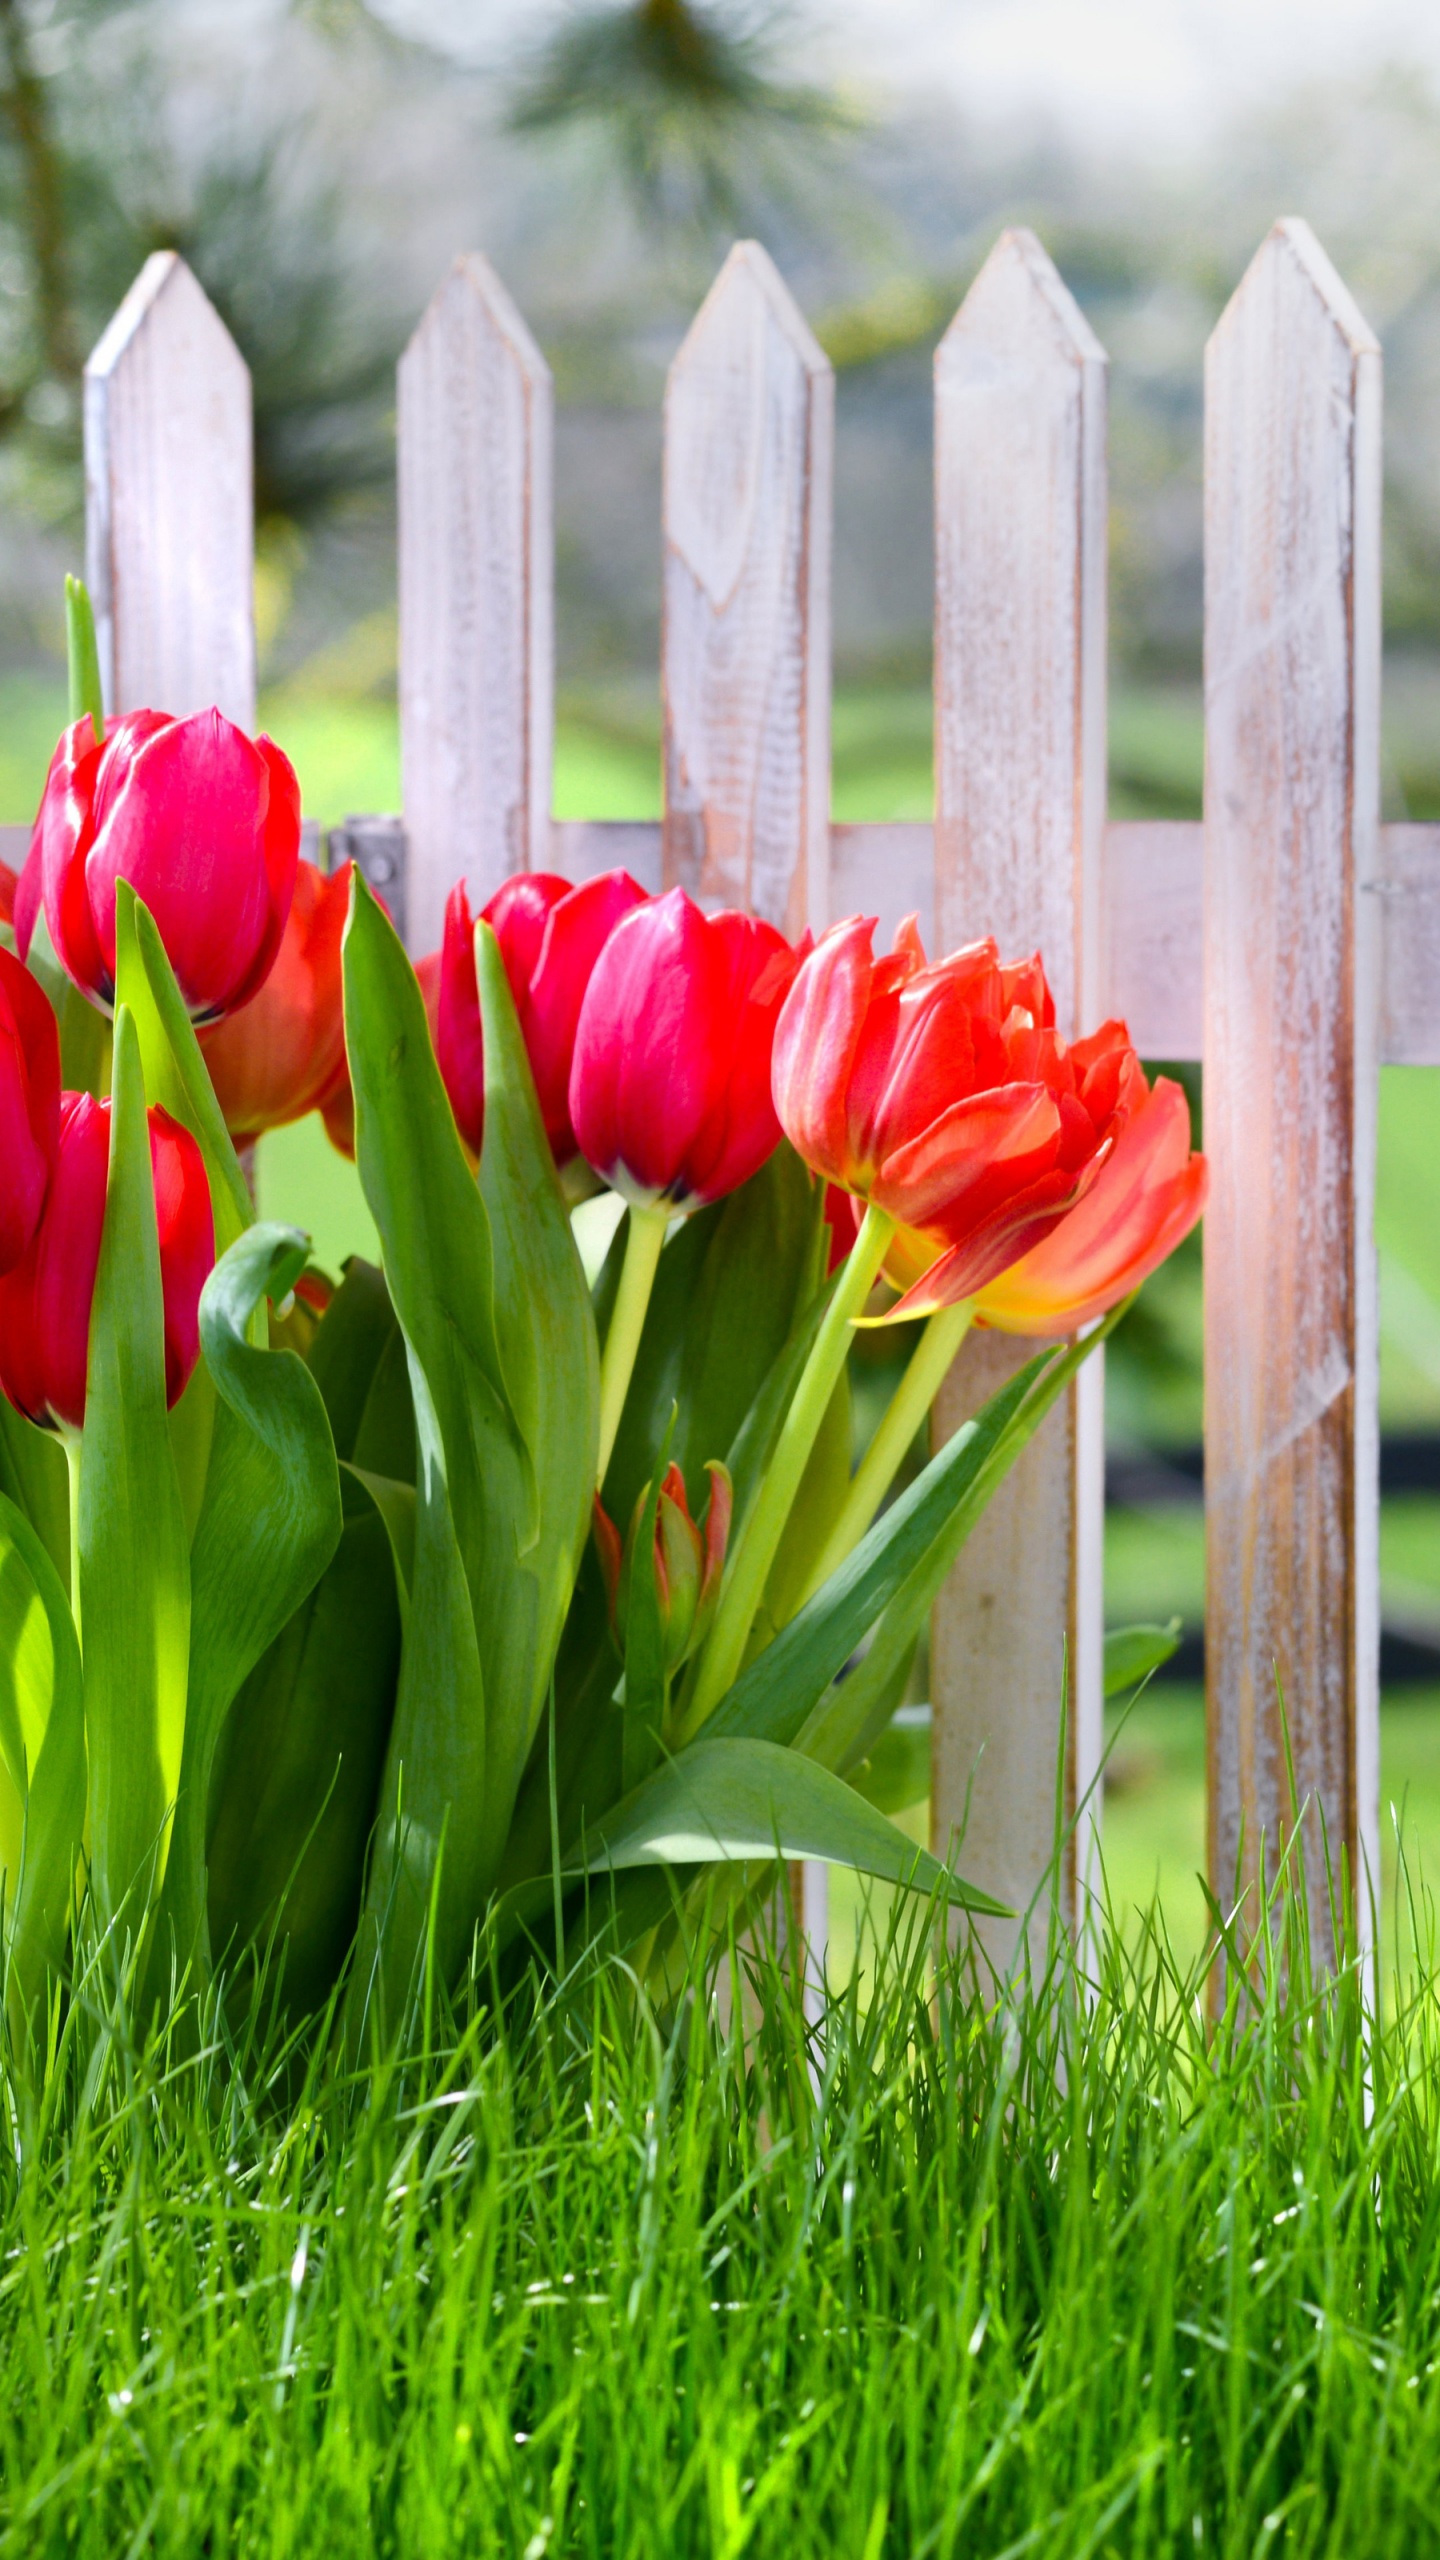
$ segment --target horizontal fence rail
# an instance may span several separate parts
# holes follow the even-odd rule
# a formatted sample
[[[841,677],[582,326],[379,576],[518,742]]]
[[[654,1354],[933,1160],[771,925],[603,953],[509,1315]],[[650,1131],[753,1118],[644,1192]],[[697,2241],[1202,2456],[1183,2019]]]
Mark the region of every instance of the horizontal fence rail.
[[[1119,1013],[1148,1058],[1204,1061],[1214,1192],[1206,1236],[1208,1587],[1206,1623],[1212,1872],[1221,1896],[1295,1820],[1275,1702],[1281,1687],[1301,1789],[1355,1873],[1374,1862],[1378,1800],[1374,1156],[1377,1065],[1440,1064],[1440,826],[1378,826],[1380,352],[1308,228],[1284,221],[1265,239],[1212,337],[1206,375],[1206,822],[1105,822],[1106,355],[1037,240],[1022,230],[1001,237],[936,352],[936,821],[842,826],[828,819],[833,388],[830,366],[762,248],[733,249],[671,367],[665,402],[663,521],[664,818],[655,823],[557,822],[550,816],[553,719],[552,381],[523,319],[482,256],[458,259],[401,360],[398,403],[403,816],[355,816],[330,839],[382,888],[414,952],[434,947],[454,880],[482,902],[514,868],[550,867],[576,879],[621,864],[651,889],[680,882],[707,903],[743,903],[793,931],[866,911],[887,936],[911,912],[934,949],[994,931],[1011,951],[1043,948],[1067,1032]],[[182,261],[151,259],[86,368],[87,537],[111,709],[218,702],[243,719],[253,702],[249,392],[242,361]],[[1098,1759],[1104,1437],[1097,1362],[960,1562],[935,1618],[932,1824],[942,1853],[973,1781],[966,1869],[1022,1903],[1049,1862],[1061,1699],[1070,1681],[1067,1800],[1078,1809]],[[942,1433],[969,1411],[1015,1349],[972,1336],[936,1409]],[[1059,1885],[1066,1914],[1081,1911],[1088,1836],[1077,1836]],[[823,1932],[820,1874],[806,1875],[808,1926]]]
[[[1188,820],[1111,820],[1102,831],[1100,1018],[1122,1016],[1143,1058],[1181,1063],[1203,1061],[1203,825]],[[1440,1065],[1440,823],[1387,823],[1378,829],[1377,876],[1362,889],[1377,909],[1378,1058],[1381,1065]],[[862,912],[878,917],[877,946],[891,937],[901,918],[915,913],[928,948],[934,947],[934,830],[929,821],[831,823],[829,830],[829,902],[834,918]],[[576,880],[621,866],[652,891],[664,885],[660,820],[550,821],[541,864]],[[328,832],[330,862],[355,858],[394,909],[406,875],[404,827],[398,817],[354,818]],[[0,859],[17,868],[29,847],[29,827],[0,825]],[[316,859],[320,831],[312,828],[305,850]]]

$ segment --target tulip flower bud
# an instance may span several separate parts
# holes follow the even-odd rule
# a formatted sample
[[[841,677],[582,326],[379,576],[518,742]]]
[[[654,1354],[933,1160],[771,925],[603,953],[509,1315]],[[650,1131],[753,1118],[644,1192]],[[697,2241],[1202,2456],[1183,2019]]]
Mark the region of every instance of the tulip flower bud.
[[[782,1134],[771,1097],[771,1054],[777,1020],[800,959],[776,929],[758,919],[727,912],[707,918],[678,887],[626,917],[616,927],[596,964],[581,1007],[570,1084],[570,1115],[582,1151],[599,1176],[639,1209],[665,1205],[690,1211],[743,1185],[768,1159]]]
[[[278,951],[294,889],[300,830],[299,784],[287,759],[265,736],[253,741],[214,709],[180,720],[146,709],[109,722],[101,745],[88,714],[64,732],[54,753],[17,898],[17,935],[24,953],[41,903],[55,951],[74,982],[97,1004],[113,1003],[116,960],[116,885],[127,879],[153,916],[188,1009],[197,1022],[211,1022],[246,1005],[264,983]]]
[[[39,1225],[59,1145],[61,1088],[58,1026],[48,1000],[35,979],[11,953],[0,948],[0,1274],[12,1269],[23,1257]]]
[[[84,1094],[65,1094],[60,1107],[58,1145],[43,1217],[21,1262],[0,1280],[0,1388],[20,1411],[36,1422],[81,1428],[85,1409],[90,1319],[103,1230],[109,1162],[111,1104]],[[191,1133],[155,1105],[148,1113],[163,1295],[167,1400],[173,1407],[189,1379],[199,1354],[199,1297],[215,1259],[210,1191],[200,1150]]]
[[[712,1485],[703,1534],[690,1515],[683,1475],[677,1465],[669,1464],[656,1499],[653,1544],[653,1564],[665,1677],[669,1679],[701,1644],[713,1619],[728,1540],[733,1500],[732,1482],[724,1465],[712,1461],[706,1466]],[[648,1485],[639,1496],[624,1546],[597,1494],[594,1505],[594,1532],[607,1592],[612,1628],[622,1655],[625,1649],[637,1539],[651,1494]]]
[[[351,865],[347,862],[329,878],[304,859],[297,866],[294,896],[275,962],[262,988],[243,1008],[200,1033],[200,1043],[226,1123],[238,1146],[250,1143],[267,1130],[296,1120],[328,1102],[345,1075],[341,948],[349,900]]]
[[[598,957],[621,918],[646,901],[646,894],[627,872],[613,871],[574,886],[557,875],[530,872],[509,878],[481,912],[496,934],[525,1044],[551,1151],[562,1173],[579,1155],[568,1103],[572,1056],[581,1004]],[[418,970],[443,1078],[464,1144],[478,1158],[484,1133],[484,1055],[474,947],[474,923],[463,882],[447,900],[443,949],[421,961]]]
[[[775,1039],[773,1089],[781,1124],[810,1168],[919,1234],[930,1260],[923,1279],[892,1312],[898,1318],[968,1299],[1035,1246],[1080,1199],[1102,1170],[1144,1078],[1123,1026],[1111,1023],[1087,1040],[1066,1044],[1054,1030],[1054,1006],[1038,957],[1006,968],[992,940],[978,943],[928,967],[912,917],[900,928],[893,953],[877,962],[871,952],[872,923],[856,917],[830,931],[806,959],[786,1000]]]

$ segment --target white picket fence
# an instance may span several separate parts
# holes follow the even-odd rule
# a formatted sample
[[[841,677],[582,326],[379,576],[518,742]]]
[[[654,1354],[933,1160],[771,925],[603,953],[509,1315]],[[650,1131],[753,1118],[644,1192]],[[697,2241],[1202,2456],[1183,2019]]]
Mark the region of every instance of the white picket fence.
[[[828,815],[833,373],[762,248],[733,249],[671,368],[664,411],[664,820],[654,825],[558,824],[550,817],[553,651],[550,374],[521,317],[482,256],[459,257],[423,317],[399,368],[400,686],[404,819],[355,828],[349,846],[385,884],[417,953],[437,943],[447,888],[462,873],[482,899],[514,868],[548,866],[578,877],[615,864],[798,929],[867,909],[887,934],[910,908],[941,951],[991,930],[1009,952],[1043,949],[1065,1032],[1122,1013],[1144,1055],[1203,1059],[1213,1189],[1205,1236],[1209,1862],[1221,1894],[1286,1825],[1290,1802],[1277,1684],[1284,1694],[1298,1786],[1360,1869],[1378,1875],[1377,1287],[1372,1232],[1378,1062],[1440,1062],[1440,828],[1377,826],[1380,629],[1380,351],[1307,226],[1283,221],[1265,239],[1211,338],[1206,367],[1206,824],[1106,823],[1106,355],[1038,242],[1024,230],[1002,236],[936,351],[936,824],[833,826]],[[246,367],[186,266],[166,253],[150,259],[86,368],[87,559],[111,707],[221,708],[253,723],[251,407]],[[1030,1451],[970,1544],[935,1615],[933,1833],[942,1851],[969,1801],[964,1870],[1010,1902],[1026,1903],[1051,1859],[1065,1658],[1070,1668],[1065,1790],[1074,1808],[1093,1786],[1101,1745],[1103,1389],[1098,1358]],[[938,1428],[950,1432],[1025,1348],[973,1337],[942,1396]],[[1073,1915],[1093,1834],[1078,1823],[1061,1891]]]

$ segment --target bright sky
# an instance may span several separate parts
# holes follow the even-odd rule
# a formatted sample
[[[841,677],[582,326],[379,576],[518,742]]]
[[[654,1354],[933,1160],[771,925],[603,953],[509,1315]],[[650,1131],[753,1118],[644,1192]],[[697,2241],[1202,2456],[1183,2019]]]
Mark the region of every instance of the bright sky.
[[[868,86],[878,82],[897,90],[948,88],[973,112],[1007,116],[1040,108],[1097,138],[1168,149],[1312,77],[1361,75],[1388,60],[1423,64],[1440,80],[1440,0],[808,0],[809,14],[837,71]],[[377,0],[394,24],[451,44],[458,54],[482,60],[560,15],[568,0]]]

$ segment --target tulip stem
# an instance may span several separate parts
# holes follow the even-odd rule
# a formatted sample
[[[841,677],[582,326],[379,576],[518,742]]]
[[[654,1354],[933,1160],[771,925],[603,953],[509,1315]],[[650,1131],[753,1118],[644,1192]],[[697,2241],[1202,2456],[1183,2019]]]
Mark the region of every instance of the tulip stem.
[[[630,1206],[624,1261],[601,1362],[599,1439],[597,1485],[603,1485],[626,1400],[661,1252],[672,1213],[668,1206],[641,1208]]]
[[[967,1299],[930,1316],[891,1401],[850,1484],[847,1497],[805,1587],[800,1606],[837,1570],[868,1531],[970,1328],[973,1318],[973,1301]]]
[[[849,1349],[854,1320],[862,1310],[895,1230],[895,1221],[872,1203],[845,1265],[799,1381],[772,1458],[734,1548],[711,1633],[700,1659],[695,1687],[678,1740],[686,1740],[704,1723],[740,1671],[754,1619],[809,1459]]]

